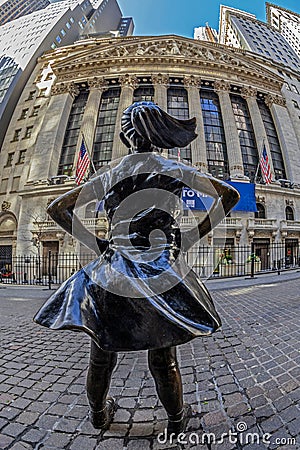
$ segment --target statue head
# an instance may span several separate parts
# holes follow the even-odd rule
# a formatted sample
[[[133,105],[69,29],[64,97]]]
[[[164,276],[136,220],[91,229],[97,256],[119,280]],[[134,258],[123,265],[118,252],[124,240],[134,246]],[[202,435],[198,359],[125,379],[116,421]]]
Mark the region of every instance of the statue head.
[[[198,136],[195,132],[196,124],[196,119],[181,120],[173,117],[161,109],[159,106],[152,102],[141,101],[134,103],[124,111],[121,121],[121,130],[120,137],[123,143],[134,152],[148,152],[156,149],[167,149],[175,147],[184,147]]]

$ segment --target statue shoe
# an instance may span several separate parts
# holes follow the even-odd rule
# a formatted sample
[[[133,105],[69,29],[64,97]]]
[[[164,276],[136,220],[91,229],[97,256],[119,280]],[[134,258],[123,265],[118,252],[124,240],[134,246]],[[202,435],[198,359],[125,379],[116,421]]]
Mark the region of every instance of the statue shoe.
[[[105,408],[101,410],[97,411],[93,410],[90,411],[90,420],[94,428],[97,429],[107,430],[109,427],[111,422],[112,422],[114,414],[116,409],[116,405],[115,400],[111,397],[107,397],[106,402]]]
[[[191,408],[188,404],[184,404],[183,407],[182,411],[176,415],[172,416],[169,415],[168,417],[167,436],[170,437],[173,435],[173,437],[177,437],[180,433],[184,432],[185,429],[188,421],[191,416]]]

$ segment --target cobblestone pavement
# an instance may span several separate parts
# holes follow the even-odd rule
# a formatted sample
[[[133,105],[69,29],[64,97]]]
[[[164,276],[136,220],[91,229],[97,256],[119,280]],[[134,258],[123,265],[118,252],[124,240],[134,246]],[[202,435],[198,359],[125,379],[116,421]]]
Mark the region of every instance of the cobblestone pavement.
[[[180,347],[179,357],[183,378],[185,400],[192,405],[193,415],[189,421],[186,434],[180,438],[188,443],[164,442],[166,415],[155,394],[154,384],[146,365],[146,352],[125,353],[119,354],[118,365],[112,381],[111,393],[118,400],[118,408],[111,429],[102,434],[91,426],[88,420],[88,409],[85,392],[85,381],[89,340],[83,333],[49,331],[34,324],[31,318],[50,293],[39,287],[0,286],[0,328],[1,350],[0,373],[0,449],[88,450],[151,449],[184,448],[220,450],[239,449],[300,449],[300,296],[299,291],[300,273],[290,278],[260,278],[260,284],[252,284],[253,280],[241,281],[239,286],[231,287],[226,281],[211,285],[212,293],[223,322],[222,330],[207,338],[200,338]]]

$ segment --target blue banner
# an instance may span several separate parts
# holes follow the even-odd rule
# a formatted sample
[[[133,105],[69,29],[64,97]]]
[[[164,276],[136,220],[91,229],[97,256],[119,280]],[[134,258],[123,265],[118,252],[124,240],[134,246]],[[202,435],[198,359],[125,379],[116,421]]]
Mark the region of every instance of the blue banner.
[[[236,206],[233,209],[233,211],[240,211],[255,212],[257,211],[255,193],[255,184],[251,183],[236,182],[230,181],[225,182],[229,184],[235,188],[240,194],[240,199]],[[184,188],[182,194],[182,199],[185,204],[187,209],[196,210],[209,210],[213,202],[212,197],[206,195],[188,188]]]

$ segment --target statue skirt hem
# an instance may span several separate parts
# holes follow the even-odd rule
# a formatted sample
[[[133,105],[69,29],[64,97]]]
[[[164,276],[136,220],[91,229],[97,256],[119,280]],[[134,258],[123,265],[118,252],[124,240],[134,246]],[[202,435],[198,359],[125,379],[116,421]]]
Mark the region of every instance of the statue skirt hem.
[[[43,326],[56,330],[64,329],[87,332],[101,349],[108,351],[134,351],[168,347],[185,343],[196,337],[209,335],[220,327],[221,322],[208,292],[195,273],[191,269],[183,280],[179,275],[177,284],[161,294],[139,298],[118,295],[104,288],[89,276],[89,271],[83,268],[66,280],[38,312],[34,318],[35,322]],[[94,268],[97,263],[97,260],[87,266]]]

